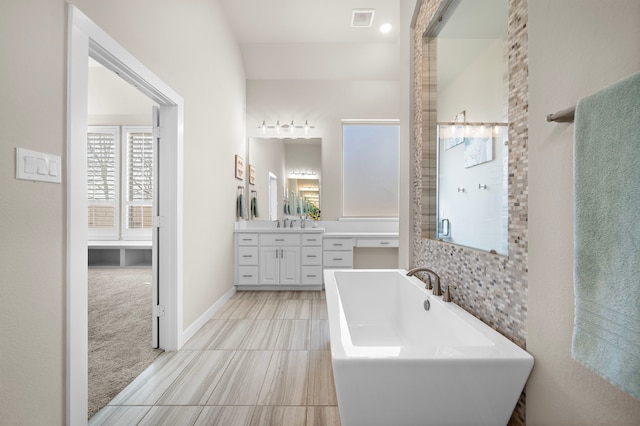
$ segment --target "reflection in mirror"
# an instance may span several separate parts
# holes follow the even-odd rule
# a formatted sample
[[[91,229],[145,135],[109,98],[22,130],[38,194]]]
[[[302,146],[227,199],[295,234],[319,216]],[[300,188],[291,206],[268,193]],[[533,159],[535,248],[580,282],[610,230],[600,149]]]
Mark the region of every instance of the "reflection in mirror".
[[[507,0],[454,0],[445,5],[442,20],[429,27],[425,35],[429,72],[432,79],[437,82],[435,91],[430,94],[429,104],[435,120],[429,122],[429,147],[436,169],[436,183],[425,186],[435,193],[435,202],[423,221],[425,236],[503,255],[508,255],[508,128],[507,121],[508,113]]]
[[[321,138],[249,138],[248,162],[255,170],[254,184],[248,184],[248,192],[255,191],[257,205],[265,207],[265,215],[259,214],[252,219],[260,220],[270,220],[281,219],[286,216],[297,217],[308,214],[311,209],[320,208],[321,196]]]
[[[289,178],[287,187],[288,191],[285,201],[284,213],[290,215],[307,215],[316,210],[320,209],[320,192],[319,179],[315,178],[318,175],[313,175],[308,178]],[[296,175],[294,171],[294,176]]]
[[[437,126],[438,144],[438,166],[437,201],[438,205],[437,238],[448,242],[506,255],[508,235],[507,219],[508,215],[508,184],[506,172],[508,159],[507,138],[507,128],[504,124],[490,123],[460,125],[444,123]],[[459,131],[460,136],[456,137],[455,132],[458,127],[464,127]]]

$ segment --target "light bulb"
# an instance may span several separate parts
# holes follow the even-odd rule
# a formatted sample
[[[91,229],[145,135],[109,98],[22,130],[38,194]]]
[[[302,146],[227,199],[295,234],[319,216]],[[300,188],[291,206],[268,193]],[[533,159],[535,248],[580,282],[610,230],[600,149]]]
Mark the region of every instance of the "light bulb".
[[[305,136],[307,133],[308,135],[309,129],[309,125],[307,120],[305,120],[304,129]]]
[[[266,124],[264,120],[263,121],[261,127],[262,133],[265,134],[266,134]]]
[[[293,135],[295,127],[294,124],[293,120],[292,120],[289,128],[290,130],[290,134]]]
[[[278,120],[275,127],[277,135],[278,134],[280,134],[280,127],[279,120]]]

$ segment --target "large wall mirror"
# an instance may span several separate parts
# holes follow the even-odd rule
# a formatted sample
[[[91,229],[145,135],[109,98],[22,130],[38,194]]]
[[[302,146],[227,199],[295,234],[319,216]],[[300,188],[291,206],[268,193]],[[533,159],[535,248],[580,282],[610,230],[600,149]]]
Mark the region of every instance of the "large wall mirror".
[[[425,188],[432,192],[426,220],[423,220],[423,236],[502,255],[508,255],[508,48],[507,44],[508,14],[507,0],[453,0],[443,3],[440,16],[426,31],[424,43],[428,53],[429,78],[437,83],[430,92],[430,111],[428,123],[428,149],[431,154],[431,168],[435,170]]]
[[[246,191],[250,198],[255,198],[257,206],[257,215],[250,214],[250,219],[259,220],[272,220],[281,219],[285,217],[296,218],[321,208],[321,152],[322,140],[318,138],[250,138],[248,149],[248,163],[252,169],[246,181],[247,186]]]

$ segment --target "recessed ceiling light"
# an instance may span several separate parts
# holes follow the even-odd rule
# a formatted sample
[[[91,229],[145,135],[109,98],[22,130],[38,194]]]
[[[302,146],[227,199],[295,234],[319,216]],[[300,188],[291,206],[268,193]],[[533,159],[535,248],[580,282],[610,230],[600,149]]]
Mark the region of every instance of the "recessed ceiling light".
[[[389,23],[386,23],[380,26],[380,31],[383,33],[387,33],[391,31],[392,27],[393,26]]]

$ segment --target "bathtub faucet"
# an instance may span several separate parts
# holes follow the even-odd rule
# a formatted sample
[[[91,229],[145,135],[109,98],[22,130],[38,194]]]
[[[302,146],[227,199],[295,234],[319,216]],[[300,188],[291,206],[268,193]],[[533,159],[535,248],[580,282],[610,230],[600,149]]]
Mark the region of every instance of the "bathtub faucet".
[[[419,272],[425,272],[428,274],[425,289],[432,289],[432,284],[431,275],[435,276],[435,284],[433,287],[433,295],[440,296],[442,295],[441,287],[440,282],[440,278],[437,273],[430,269],[425,267],[417,267],[410,270],[405,274],[408,276],[413,276]]]

